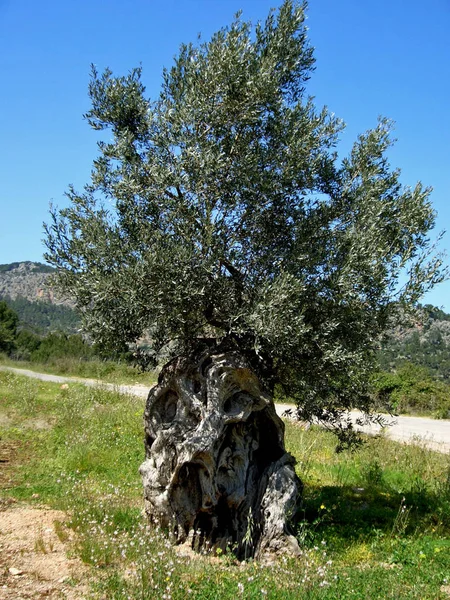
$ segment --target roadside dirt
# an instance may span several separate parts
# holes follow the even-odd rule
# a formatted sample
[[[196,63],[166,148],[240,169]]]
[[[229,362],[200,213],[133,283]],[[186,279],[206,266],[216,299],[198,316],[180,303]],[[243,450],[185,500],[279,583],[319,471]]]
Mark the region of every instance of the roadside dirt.
[[[74,533],[66,526],[67,516],[64,512],[41,508],[11,506],[0,508],[0,600],[51,599],[80,600],[86,597],[87,587],[79,581],[86,576],[86,570],[79,559],[69,556]]]
[[[17,459],[20,449],[20,443],[17,441],[5,441],[0,438],[0,489],[6,489],[12,484],[14,473],[12,468],[15,463],[17,463]],[[4,502],[0,497],[0,510],[2,509],[2,505]]]
[[[0,438],[0,488],[3,492],[0,502],[0,600],[51,599],[81,600],[86,597],[87,587],[85,583],[87,579],[87,570],[79,559],[71,557],[71,549],[75,535],[67,526],[68,516],[62,511],[19,505],[14,498],[8,496],[7,490],[13,486],[17,467],[27,453],[26,444],[17,441],[5,440]],[[31,419],[24,426],[34,429],[48,428],[51,424],[35,419]],[[0,425],[8,426],[13,420],[7,415],[0,413]]]

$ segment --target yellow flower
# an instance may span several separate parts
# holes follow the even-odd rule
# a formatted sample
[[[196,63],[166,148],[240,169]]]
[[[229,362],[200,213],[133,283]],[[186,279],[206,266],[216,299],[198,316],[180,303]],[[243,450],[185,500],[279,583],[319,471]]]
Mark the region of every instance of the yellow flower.
[[[326,509],[326,506],[323,504],[321,504],[320,508],[321,510]]]

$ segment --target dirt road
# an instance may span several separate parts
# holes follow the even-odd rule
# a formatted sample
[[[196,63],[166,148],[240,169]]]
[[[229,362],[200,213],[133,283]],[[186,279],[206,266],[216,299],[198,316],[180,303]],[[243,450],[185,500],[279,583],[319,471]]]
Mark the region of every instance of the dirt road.
[[[390,418],[391,424],[385,431],[385,435],[389,438],[397,441],[409,443],[422,443],[430,448],[441,452],[450,453],[450,420],[435,420],[430,418],[420,417],[399,416]],[[80,383],[90,386],[100,386],[104,388],[147,398],[149,388],[142,385],[121,385],[105,383],[94,379],[86,379],[71,377],[66,377],[34,372],[29,370],[0,366],[0,371],[10,371],[22,375],[46,381],[61,383]],[[366,433],[375,435],[380,432],[380,426],[358,427]],[[281,415],[292,406],[284,404],[276,404],[277,412]],[[354,423],[359,414],[356,410],[350,414]]]

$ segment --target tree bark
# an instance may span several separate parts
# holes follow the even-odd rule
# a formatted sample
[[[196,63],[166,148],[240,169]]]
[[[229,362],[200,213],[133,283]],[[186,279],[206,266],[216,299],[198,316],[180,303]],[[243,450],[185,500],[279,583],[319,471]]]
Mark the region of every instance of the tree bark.
[[[157,385],[150,391],[145,412],[145,446],[146,458],[140,469],[143,480],[146,512],[152,522],[168,530],[178,543],[189,541],[195,550],[231,549],[240,560],[283,551],[298,552],[298,545],[289,528],[298,506],[302,485],[295,473],[295,459],[284,450],[284,424],[276,413],[272,398],[266,393],[242,356],[234,352],[216,354],[211,350],[194,359],[176,358],[163,368]]]

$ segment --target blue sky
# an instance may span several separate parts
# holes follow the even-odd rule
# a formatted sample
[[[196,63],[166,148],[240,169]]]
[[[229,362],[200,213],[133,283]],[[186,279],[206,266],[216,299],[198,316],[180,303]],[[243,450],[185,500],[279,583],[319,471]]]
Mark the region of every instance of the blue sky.
[[[0,97],[0,209],[0,263],[27,260],[42,261],[42,222],[47,220],[49,202],[65,205],[64,192],[71,183],[79,190],[89,179],[92,160],[96,155],[96,137],[81,116],[89,107],[87,92],[90,62],[101,70],[108,66],[118,75],[141,63],[148,96],[155,97],[159,91],[162,68],[171,64],[181,42],[195,41],[198,33],[205,39],[222,26],[228,24],[237,10],[242,9],[244,18],[254,21],[265,18],[270,7],[280,5],[280,0],[130,0],[81,0],[64,2],[53,0],[0,0],[0,66],[2,90]],[[396,121],[395,137],[399,140],[391,153],[391,163],[402,170],[402,183],[413,186],[418,179],[434,188],[432,199],[438,212],[437,231],[450,228],[450,104],[450,0],[379,0],[372,2],[357,0],[311,0],[308,15],[311,42],[316,49],[316,70],[307,88],[319,105],[325,104],[348,124],[340,147],[346,154],[357,134],[375,125],[379,114]],[[450,282],[445,282],[424,299],[450,311]],[[441,242],[441,250],[450,249],[450,231]]]

